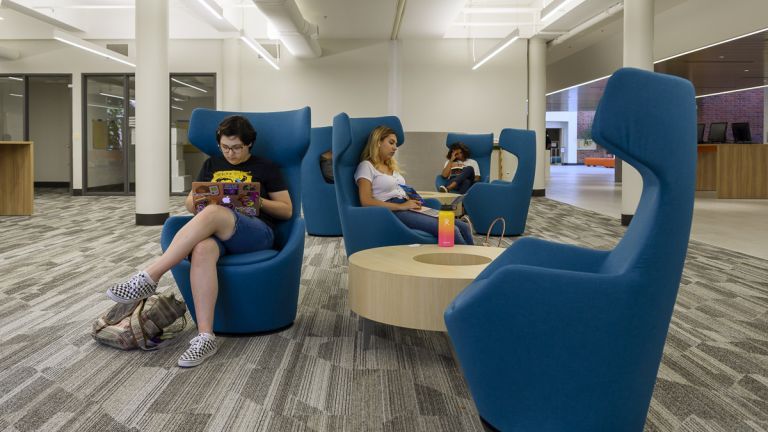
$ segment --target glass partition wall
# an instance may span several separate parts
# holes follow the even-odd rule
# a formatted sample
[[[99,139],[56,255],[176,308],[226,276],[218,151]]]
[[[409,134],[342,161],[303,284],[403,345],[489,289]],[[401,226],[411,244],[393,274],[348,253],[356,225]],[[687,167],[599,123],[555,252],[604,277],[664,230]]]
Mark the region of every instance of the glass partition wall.
[[[84,105],[83,127],[84,135],[83,146],[84,194],[122,195],[135,193],[135,159],[135,79],[133,74],[105,75],[84,75],[83,97]],[[196,176],[206,156],[189,143],[187,137],[189,118],[193,109],[200,107],[215,109],[216,104],[215,87],[215,74],[171,74],[170,79],[170,172],[172,193],[185,193],[190,190],[191,182]]]
[[[25,82],[23,77],[19,76],[0,76],[0,141],[23,141],[25,138]]]

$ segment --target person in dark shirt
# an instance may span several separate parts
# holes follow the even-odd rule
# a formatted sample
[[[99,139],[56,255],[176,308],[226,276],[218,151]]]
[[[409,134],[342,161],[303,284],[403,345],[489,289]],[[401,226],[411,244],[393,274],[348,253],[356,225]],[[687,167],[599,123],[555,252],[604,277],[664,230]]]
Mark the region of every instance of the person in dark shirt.
[[[118,303],[128,303],[148,297],[154,293],[160,278],[172,267],[189,256],[191,262],[190,279],[194,301],[199,335],[193,338],[188,349],[178,360],[179,367],[195,367],[218,350],[212,327],[218,288],[216,265],[219,257],[225,254],[247,253],[271,248],[274,240],[273,228],[276,221],[290,219],[293,209],[288,189],[278,166],[269,160],[251,155],[251,149],[256,139],[256,132],[246,118],[239,116],[230,116],[221,122],[216,132],[216,138],[222,153],[205,160],[196,181],[209,182],[260,182],[259,217],[252,217],[223,206],[208,205],[195,215],[175,236],[165,253],[146,268],[126,281],[114,285],[107,290],[107,296]],[[184,202],[190,213],[195,213],[192,190]]]

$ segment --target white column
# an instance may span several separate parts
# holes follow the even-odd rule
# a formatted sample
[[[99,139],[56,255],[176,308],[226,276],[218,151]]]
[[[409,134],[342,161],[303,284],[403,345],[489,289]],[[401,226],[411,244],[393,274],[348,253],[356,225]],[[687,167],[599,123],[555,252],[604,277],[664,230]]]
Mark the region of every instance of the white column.
[[[545,40],[538,38],[528,39],[529,48],[528,63],[528,129],[536,132],[536,165],[533,189],[533,196],[544,196],[549,167],[549,153],[545,148],[546,120],[546,47]]]
[[[401,116],[401,79],[400,56],[400,40],[391,40],[389,43],[389,59],[388,82],[388,111],[389,115]]]
[[[170,121],[168,49],[168,2],[153,0],[135,0],[136,70],[136,225],[161,225],[169,215],[169,157]]]
[[[647,0],[624,0],[623,66],[631,67],[653,71],[654,12],[653,1]],[[622,161],[622,191],[621,220],[623,225],[628,225],[635,213],[642,191],[642,179],[639,173],[627,163]]]
[[[82,195],[83,189],[83,173],[82,154],[83,150],[82,137],[82,121],[84,114],[82,108],[82,76],[80,72],[74,72],[72,75],[72,87],[71,91],[72,99],[72,144],[71,148],[72,152],[72,184],[73,194],[78,195]]]
[[[228,38],[223,41],[222,57],[221,62],[222,66],[222,110],[229,111],[241,111],[241,66],[240,43],[239,38]]]

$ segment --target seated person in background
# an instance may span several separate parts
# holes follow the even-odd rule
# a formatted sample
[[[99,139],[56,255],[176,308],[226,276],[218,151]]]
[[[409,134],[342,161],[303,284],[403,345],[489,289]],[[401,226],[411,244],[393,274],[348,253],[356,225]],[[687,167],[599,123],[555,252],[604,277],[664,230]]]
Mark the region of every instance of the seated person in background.
[[[326,151],[320,155],[320,167],[322,175],[326,183],[333,184],[334,182],[333,166],[332,159],[332,151]]]
[[[366,146],[361,155],[361,159],[354,176],[358,187],[361,206],[377,206],[387,208],[394,212],[395,216],[410,228],[426,232],[434,236],[438,236],[438,219],[425,214],[408,210],[421,208],[419,201],[407,199],[406,191],[399,185],[406,184],[394,156],[397,149],[397,136],[395,131],[385,126],[378,126],[371,132]],[[454,238],[455,244],[474,244],[470,227],[466,222],[456,220],[454,228]]]
[[[216,138],[223,155],[212,156],[205,161],[197,178],[198,182],[260,182],[259,216],[249,216],[226,207],[212,204],[206,206],[178,231],[166,251],[143,270],[125,281],[111,286],[107,291],[107,297],[119,303],[130,303],[153,295],[161,276],[188,256],[191,262],[190,279],[199,334],[191,340],[189,348],[178,360],[178,365],[182,367],[197,366],[217,351],[217,344],[212,328],[215,306],[218,293],[217,264],[219,257],[225,254],[247,253],[271,248],[274,240],[273,226],[276,221],[290,219],[293,210],[289,192],[279,167],[269,160],[251,155],[251,148],[256,138],[256,132],[248,120],[241,116],[230,116],[222,121],[216,131]],[[195,213],[192,190],[184,203],[188,211]]]
[[[446,186],[441,186],[439,191],[446,192],[450,192],[454,191],[460,194],[465,194],[474,183],[480,181],[481,175],[477,162],[470,158],[470,153],[469,148],[463,143],[457,142],[450,145],[446,158],[447,160],[441,173],[442,178],[449,179],[449,184]]]

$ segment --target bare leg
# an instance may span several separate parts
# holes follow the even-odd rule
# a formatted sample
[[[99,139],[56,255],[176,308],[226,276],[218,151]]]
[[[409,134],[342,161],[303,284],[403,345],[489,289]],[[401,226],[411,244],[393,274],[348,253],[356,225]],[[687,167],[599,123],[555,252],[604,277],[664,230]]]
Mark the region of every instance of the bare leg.
[[[213,334],[212,326],[213,322],[215,305],[217,297],[218,291],[217,271],[216,266],[220,253],[219,247],[215,240],[211,238],[207,238],[194,246],[192,253],[191,261],[190,280],[196,315],[197,328],[200,333],[206,333]]]
[[[220,206],[212,205],[204,209],[178,231],[165,253],[151,264],[146,270],[153,281],[158,282],[163,274],[190,254],[195,246],[203,240],[215,235],[222,240],[230,239],[234,231],[235,217],[229,209]]]

